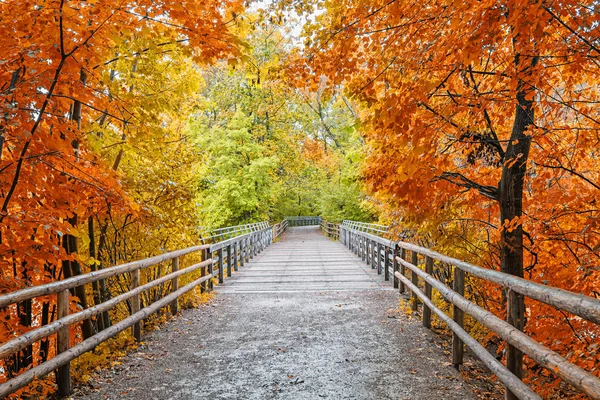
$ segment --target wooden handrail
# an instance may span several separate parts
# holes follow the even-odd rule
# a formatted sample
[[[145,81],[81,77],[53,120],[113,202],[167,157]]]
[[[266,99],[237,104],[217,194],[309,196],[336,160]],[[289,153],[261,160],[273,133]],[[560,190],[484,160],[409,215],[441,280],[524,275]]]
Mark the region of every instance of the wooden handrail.
[[[413,309],[417,307],[419,298],[423,303],[423,324],[427,327],[431,327],[431,312],[436,313],[449,327],[454,333],[453,346],[453,363],[457,365],[462,363],[462,350],[463,342],[469,346],[474,352],[493,372],[512,394],[520,398],[540,398],[529,389],[525,390],[522,382],[513,372],[486,355],[487,351],[473,338],[467,339],[468,334],[463,328],[464,312],[494,332],[511,346],[518,349],[542,366],[594,399],[600,399],[600,379],[584,369],[579,367],[488,311],[471,302],[464,297],[464,274],[468,273],[559,309],[564,310],[594,323],[600,324],[600,300],[474,265],[404,241],[397,242],[374,235],[371,229],[363,224],[345,220],[340,229],[340,241],[348,247],[374,268],[383,269],[388,280],[389,269],[393,270],[394,288],[408,288],[412,293],[413,299],[412,303]],[[433,276],[434,259],[454,267],[454,288],[450,288]],[[435,289],[451,304],[455,307],[452,320],[431,301],[431,289]],[[419,256],[425,256],[425,271],[419,267]],[[425,290],[419,288],[419,278],[424,282]],[[406,259],[408,252],[412,253],[410,263]],[[406,269],[411,272],[410,280],[405,274]]]
[[[89,283],[104,279],[135,270],[141,269],[191,253],[210,248],[210,245],[199,245],[180,250],[170,252],[138,261],[131,262],[76,276],[59,281],[24,289],[14,292],[0,295],[0,308],[19,302],[37,297],[53,294]]]
[[[324,235],[334,240],[339,240],[340,230],[340,225],[336,223],[332,223],[322,219],[320,223],[320,228]]]
[[[169,305],[173,314],[177,313],[177,298],[201,284],[201,291],[212,289],[212,278],[217,276],[222,283],[226,268],[228,277],[236,269],[273,242],[275,229],[266,222],[219,229],[234,237],[211,244],[204,244],[166,253],[145,259],[107,268],[51,283],[32,287],[9,293],[0,296],[0,308],[41,296],[57,294],[58,300],[59,319],[48,324],[33,329],[7,342],[0,345],[0,359],[4,359],[38,341],[58,333],[57,355],[50,359],[5,382],[0,385],[0,398],[12,393],[36,379],[57,370],[58,395],[68,395],[71,389],[70,374],[70,361],[133,325],[135,339],[141,340],[140,322],[161,308]],[[131,289],[94,306],[69,315],[69,290],[92,282],[129,273],[131,274]],[[107,328],[69,349],[69,327],[108,310],[127,300],[131,301],[132,311],[130,316]],[[153,280],[143,285],[139,283],[139,270],[171,260],[171,273]],[[144,308],[139,307],[141,292],[171,281],[171,293]],[[201,251],[204,261],[179,269],[179,258],[185,255]],[[201,277],[179,289],[178,278],[197,270],[201,270]],[[279,236],[285,229],[288,223],[284,221],[280,225]]]
[[[321,221],[321,217],[317,216],[286,216],[285,218],[288,222],[289,227],[290,226],[302,226],[319,225]]]

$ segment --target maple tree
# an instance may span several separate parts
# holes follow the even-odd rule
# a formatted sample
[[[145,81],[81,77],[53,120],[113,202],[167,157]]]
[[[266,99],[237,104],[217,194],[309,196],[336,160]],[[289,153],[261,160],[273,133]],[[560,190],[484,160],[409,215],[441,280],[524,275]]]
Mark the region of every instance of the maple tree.
[[[93,147],[109,132],[118,132],[125,142],[132,129],[143,135],[147,133],[148,119],[153,117],[156,124],[163,122],[136,93],[117,72],[116,64],[120,61],[138,59],[179,48],[199,65],[237,55],[238,42],[228,29],[241,7],[240,2],[151,2],[71,1],[61,0],[37,4],[23,1],[0,4],[3,53],[0,68],[0,116],[1,173],[0,250],[2,257],[0,291],[5,292],[82,273],[86,262],[93,268],[96,264],[80,251],[85,221],[90,221],[90,237],[94,237],[93,217],[105,221],[107,215],[118,216],[136,215],[140,210],[134,199],[123,191],[116,166],[119,162],[109,163]],[[11,323],[2,325],[0,332],[2,340],[19,335],[35,324],[45,324],[56,318],[54,299],[39,298],[2,311]],[[53,355],[50,343],[47,339],[5,360],[4,378],[9,378],[20,371]],[[74,291],[81,307],[87,307],[88,297],[82,286]],[[85,321],[81,334],[86,337],[94,333],[93,321]],[[96,250],[102,252],[102,239]],[[153,99],[162,99],[153,92]]]

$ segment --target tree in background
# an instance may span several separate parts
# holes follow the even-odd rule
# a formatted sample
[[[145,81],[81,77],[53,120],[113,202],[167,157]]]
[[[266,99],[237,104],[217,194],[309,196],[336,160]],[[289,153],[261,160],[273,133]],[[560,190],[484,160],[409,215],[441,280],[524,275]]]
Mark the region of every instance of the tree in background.
[[[336,220],[347,218],[364,219],[373,217],[364,207],[358,169],[362,144],[355,129],[356,119],[348,101],[339,96],[324,95],[323,90],[304,92],[290,86],[284,67],[292,43],[282,32],[283,28],[271,23],[260,23],[259,15],[244,16],[237,29],[247,43],[246,51],[240,62],[234,65],[223,63],[204,72],[206,87],[203,93],[203,101],[196,114],[192,129],[201,161],[197,174],[199,178],[198,207],[201,225],[211,228],[266,220],[277,221],[288,215],[317,215]]]

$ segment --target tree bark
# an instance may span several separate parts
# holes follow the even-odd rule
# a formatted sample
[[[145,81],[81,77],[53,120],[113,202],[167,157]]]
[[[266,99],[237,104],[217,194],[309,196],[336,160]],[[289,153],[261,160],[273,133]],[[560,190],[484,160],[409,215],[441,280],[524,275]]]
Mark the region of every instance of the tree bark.
[[[517,103],[511,136],[503,161],[502,176],[499,185],[500,223],[506,224],[522,217],[523,207],[523,190],[527,168],[527,164],[531,143],[531,137],[525,132],[534,122],[534,110],[531,89],[526,88],[524,82],[520,81],[517,96]],[[523,277],[523,228],[520,221],[515,225],[510,226],[502,225],[500,249],[501,271],[519,277]],[[522,331],[525,325],[524,314],[525,308],[523,296],[513,291],[509,291],[507,298],[507,322]],[[506,358],[507,368],[520,378],[522,377],[522,353],[517,349],[508,345]],[[516,399],[515,395],[507,391],[506,399]],[[537,58],[533,57],[530,68],[537,64]],[[519,56],[517,55],[516,64],[519,68]]]

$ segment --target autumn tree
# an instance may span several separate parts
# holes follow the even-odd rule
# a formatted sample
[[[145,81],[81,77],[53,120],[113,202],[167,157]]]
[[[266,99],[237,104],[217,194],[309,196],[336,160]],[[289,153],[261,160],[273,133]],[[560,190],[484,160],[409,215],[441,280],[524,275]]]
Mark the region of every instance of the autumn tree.
[[[238,42],[228,29],[241,7],[236,1],[212,3],[180,2],[176,4],[139,1],[114,3],[110,1],[62,1],[35,4],[21,1],[0,4],[3,52],[0,64],[0,142],[1,148],[0,183],[0,253],[2,257],[0,291],[4,292],[63,278],[83,272],[84,263],[93,266],[81,252],[82,238],[87,230],[84,224],[107,216],[134,214],[139,210],[133,198],[125,193],[118,176],[117,159],[107,160],[95,147],[99,135],[117,131],[121,141],[127,141],[133,127],[143,127],[157,115],[147,104],[140,107],[139,96],[128,96],[137,93],[125,81],[115,65],[121,60],[138,60],[149,54],[166,54],[175,47],[183,49],[199,66],[236,55]],[[46,324],[56,317],[53,300],[40,299],[40,303],[26,302],[2,311],[9,322],[0,328],[0,335],[3,341],[29,329],[34,324]],[[53,352],[47,341],[5,360],[4,378],[45,359]],[[85,307],[88,297],[82,287],[74,292],[81,307]],[[86,336],[93,334],[94,327],[87,321],[82,332]],[[89,243],[95,257],[102,243]],[[94,226],[90,225],[90,238],[94,237]],[[135,73],[136,67],[132,66],[128,73]]]

